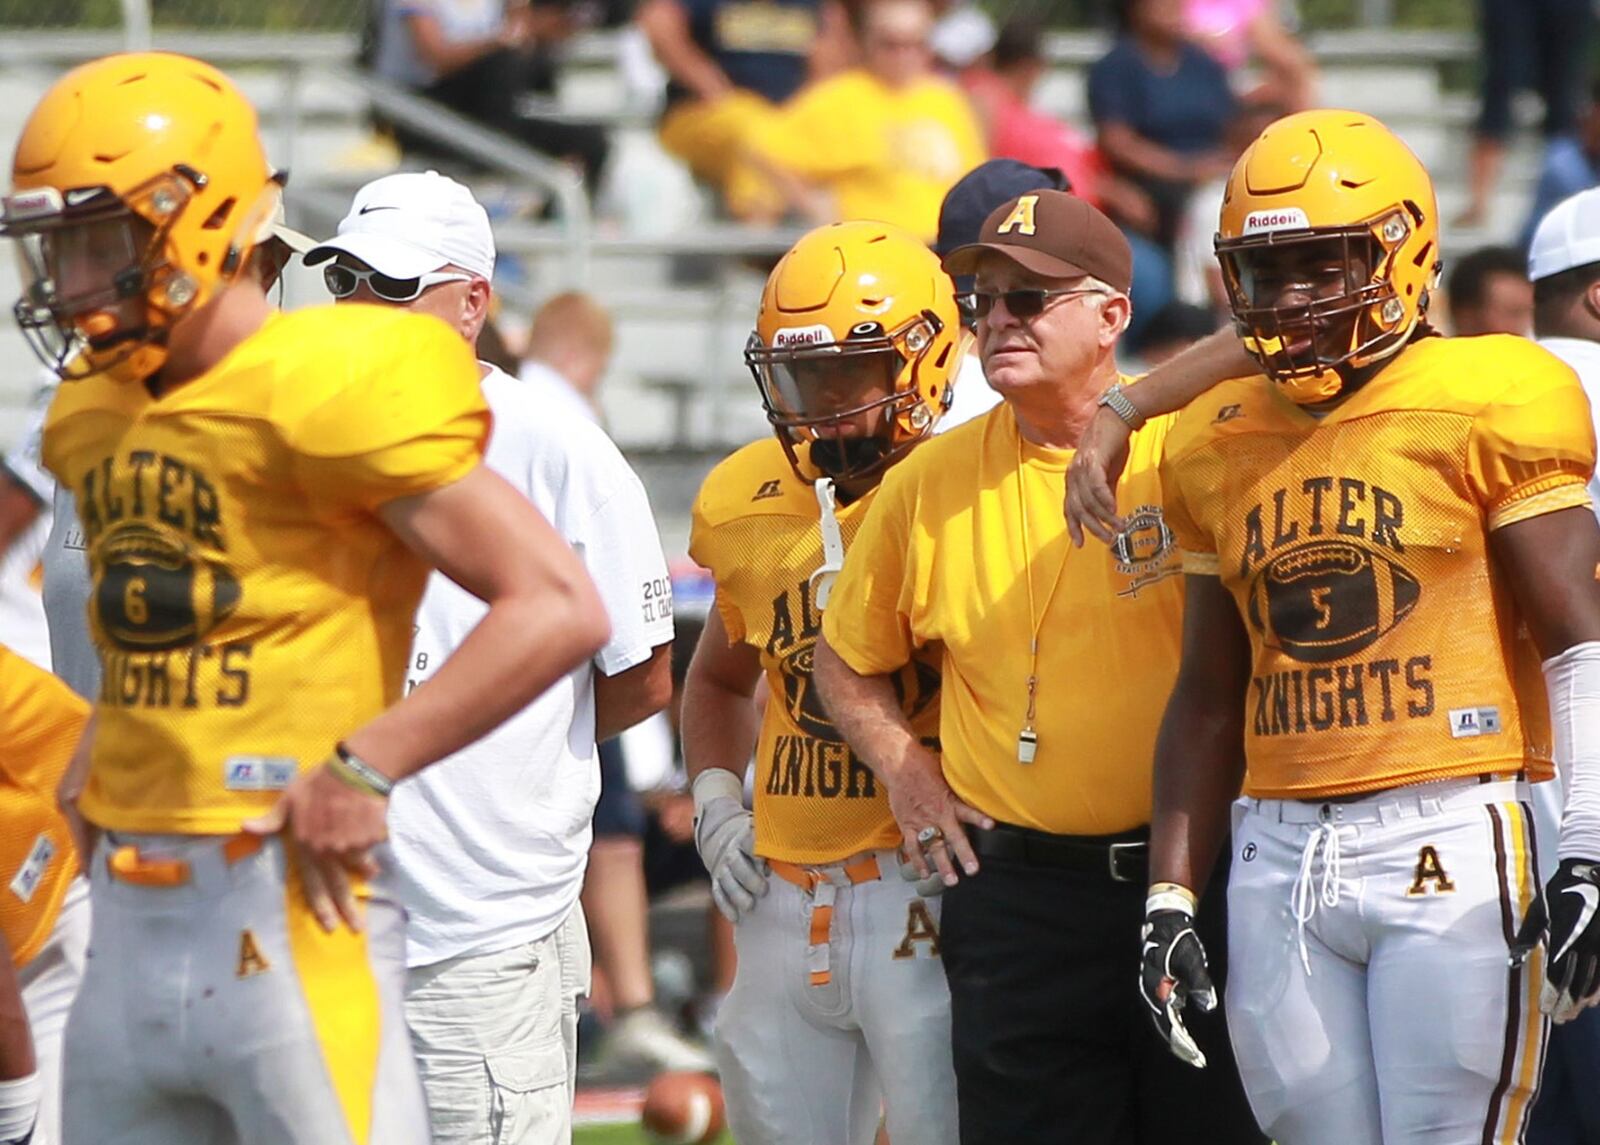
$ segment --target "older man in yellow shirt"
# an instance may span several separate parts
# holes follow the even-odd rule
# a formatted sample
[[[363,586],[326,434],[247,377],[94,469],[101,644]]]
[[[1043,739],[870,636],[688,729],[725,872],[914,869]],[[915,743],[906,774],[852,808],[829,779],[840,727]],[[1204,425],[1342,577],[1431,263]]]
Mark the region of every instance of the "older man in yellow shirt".
[[[1165,517],[1158,467],[1172,419],[1153,419],[1133,437],[1116,499],[1128,523],[1111,548],[1072,550],[1059,509],[1073,449],[1098,400],[1122,402],[1114,351],[1130,314],[1131,250],[1116,226],[1088,203],[1064,192],[1040,190],[1001,205],[984,223],[979,241],[946,254],[946,271],[976,274],[971,301],[985,376],[1004,404],[920,448],[886,475],[834,586],[814,660],[814,680],[839,731],[883,783],[913,862],[942,875],[941,951],[951,995],[953,1045],[962,1145],[1042,1141],[1163,1143],[1188,1139],[1242,1145],[1259,1140],[1217,1015],[1203,1016],[1194,1027],[1213,1068],[1191,1071],[1149,1035],[1143,1008],[1129,986],[1145,892],[1156,710],[1176,675],[1182,614],[1178,553]],[[922,747],[894,705],[893,671],[930,644],[942,648],[940,754]],[[1222,921],[1208,903],[1204,931]]]

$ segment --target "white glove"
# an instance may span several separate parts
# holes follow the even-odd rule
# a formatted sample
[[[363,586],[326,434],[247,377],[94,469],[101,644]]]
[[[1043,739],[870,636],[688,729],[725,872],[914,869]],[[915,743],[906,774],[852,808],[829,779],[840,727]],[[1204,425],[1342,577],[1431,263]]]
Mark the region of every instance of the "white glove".
[[[768,883],[766,862],[754,856],[753,814],[743,807],[743,787],[739,778],[726,769],[711,766],[697,776],[692,788],[695,807],[695,842],[702,861],[710,874],[713,899],[720,912],[731,922],[737,923],[742,915],[753,909],[757,898],[766,895]]]

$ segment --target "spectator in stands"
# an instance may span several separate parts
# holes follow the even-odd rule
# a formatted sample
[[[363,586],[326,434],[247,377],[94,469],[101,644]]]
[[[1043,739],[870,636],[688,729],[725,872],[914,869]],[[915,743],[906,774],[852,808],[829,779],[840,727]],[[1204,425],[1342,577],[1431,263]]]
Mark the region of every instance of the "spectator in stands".
[[[1459,337],[1499,333],[1528,337],[1533,331],[1534,291],[1528,277],[1527,257],[1522,253],[1506,246],[1489,246],[1474,250],[1457,261],[1446,278],[1445,291],[1453,333]]]
[[[599,782],[595,744],[660,710],[669,700],[672,620],[652,595],[668,576],[645,490],[621,454],[598,427],[537,400],[519,381],[480,361],[483,389],[494,423],[484,463],[527,497],[582,558],[605,603],[613,634],[599,653],[494,731],[393,792],[388,823],[408,922],[406,1017],[429,1105],[433,1140],[441,1145],[493,1140],[529,1145],[569,1141],[576,1066],[578,999],[589,990],[590,955],[579,898]],[[396,306],[439,317],[475,346],[490,307],[495,250],[487,214],[463,185],[430,171],[387,176],[362,187],[333,239],[306,254],[307,265],[324,264],[328,290],[343,301]],[[473,633],[487,606],[441,574],[429,578],[405,668],[408,689],[427,686],[438,666]]]
[[[1600,411],[1600,190],[1586,190],[1560,203],[1540,221],[1531,245],[1528,268],[1534,296],[1534,333],[1540,345],[1563,360],[1576,373],[1590,400],[1591,412]],[[1526,1145],[1582,1145],[1600,1140],[1600,1089],[1594,1082],[1600,1074],[1600,1010],[1590,1008],[1568,1022],[1554,1025],[1547,1045],[1543,1078],[1527,1128]],[[1558,836],[1564,802],[1560,778],[1531,786],[1541,883],[1549,881],[1560,859],[1550,841]],[[1600,479],[1590,478],[1589,491],[1596,513],[1600,515]]]
[[[1100,186],[1106,171],[1093,142],[1070,125],[1032,108],[1032,93],[1048,68],[1041,46],[1045,25],[1037,16],[1022,14],[1010,17],[998,31],[987,65],[980,63],[963,70],[959,80],[968,93],[984,127],[991,156],[1015,160],[1034,167],[1057,169],[1067,178],[1073,192],[1104,209]]]
[[[570,35],[574,25],[565,6],[554,0],[383,0],[374,53],[374,70],[383,78],[397,83],[552,157],[580,165],[589,188],[595,188],[610,147],[603,129],[597,126],[554,121],[519,115],[516,102],[535,83],[547,62],[540,52]],[[441,144],[404,129],[397,131],[403,149],[439,152]]]
[[[1544,151],[1533,203],[1518,246],[1525,250],[1529,248],[1536,228],[1544,217],[1558,204],[1581,191],[1600,185],[1600,84],[1596,82],[1574,132],[1550,139]]]
[[[668,77],[667,105],[659,127],[662,146],[686,162],[696,177],[712,185],[733,217],[754,221],[775,221],[786,205],[769,181],[745,159],[750,139],[769,130],[778,108],[792,98],[804,83],[840,66],[850,51],[844,8],[839,0],[642,0],[636,19]]]
[[[1188,35],[1233,74],[1252,62],[1262,74],[1261,82],[1244,96],[1245,103],[1267,102],[1293,112],[1313,106],[1317,70],[1312,56],[1281,21],[1276,0],[1183,0],[1183,16]]]
[[[1169,252],[1177,238],[1184,210],[1196,186],[1226,174],[1233,162],[1224,145],[1227,128],[1235,113],[1235,101],[1224,66],[1187,38],[1182,0],[1117,0],[1119,35],[1111,50],[1091,68],[1088,82],[1089,102],[1101,152],[1113,170],[1141,187],[1155,203],[1155,224],[1148,233]],[[1138,230],[1136,220],[1122,218],[1117,221]]]
[[[528,334],[520,374],[523,381],[538,388],[546,401],[571,409],[592,421],[603,422],[598,402],[598,391],[613,351],[613,326],[609,313],[593,297],[578,291],[566,291],[549,298],[535,314]]]
[[[1154,202],[1141,188],[1109,171],[1098,148],[1073,127],[1031,107],[1032,92],[1048,68],[1041,46],[1045,29],[1039,19],[1025,14],[1012,16],[1001,29],[991,55],[991,66],[977,66],[962,72],[961,80],[986,126],[992,156],[1013,159],[1037,168],[1061,170],[1073,192],[1120,221],[1134,251],[1133,317],[1129,335],[1136,333],[1146,318],[1170,300],[1172,290],[1166,257],[1147,235],[1156,228]],[[985,211],[972,221],[970,242],[974,240]]]
[[[1590,0],[1479,0],[1482,71],[1482,101],[1469,164],[1469,202],[1455,222],[1459,227],[1484,225],[1513,126],[1512,101],[1517,90],[1534,80],[1544,101],[1543,135],[1550,141],[1572,133],[1576,126],[1588,60],[1587,50],[1593,19]]]
[[[957,179],[986,158],[981,130],[967,99],[955,84],[935,73],[929,40],[934,14],[927,0],[871,0],[859,17],[862,64],[807,88],[786,107],[767,132],[749,142],[751,159],[776,182],[792,210],[811,223],[868,218],[893,223],[931,243],[936,236],[940,201]]]
[[[1216,312],[1209,308],[1175,300],[1163,307],[1145,323],[1138,339],[1130,343],[1130,353],[1147,369],[1154,369],[1220,328],[1221,322]]]

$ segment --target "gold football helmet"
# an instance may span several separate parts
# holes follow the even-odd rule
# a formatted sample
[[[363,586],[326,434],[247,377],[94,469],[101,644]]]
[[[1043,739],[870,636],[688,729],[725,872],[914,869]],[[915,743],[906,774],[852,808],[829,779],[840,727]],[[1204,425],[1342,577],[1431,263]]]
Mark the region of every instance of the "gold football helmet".
[[[1336,397],[1346,385],[1345,370],[1373,366],[1404,346],[1426,312],[1429,294],[1439,277],[1438,211],[1431,178],[1415,155],[1386,126],[1367,114],[1338,110],[1315,110],[1288,116],[1270,124],[1237,161],[1225,190],[1216,245],[1238,330],[1267,375],[1296,402],[1312,404]]]
[[[179,317],[204,303],[245,269],[253,248],[268,237],[281,189],[260,143],[255,110],[227,77],[204,62],[168,53],[127,53],[80,65],[57,82],[38,103],[23,130],[14,155],[11,193],[0,202],[0,234],[20,241],[26,286],[15,317],[41,358],[65,379],[107,372],[129,380],[144,379],[162,366],[168,329]]]
[[[767,415],[797,474],[810,481],[797,450],[805,445],[812,467],[835,480],[858,481],[880,474],[917,442],[931,435],[939,417],[949,408],[962,353],[961,328],[953,284],[936,257],[918,238],[892,225],[875,222],[847,222],[820,227],[806,235],[782,258],[767,280],[745,358],[759,388]]]

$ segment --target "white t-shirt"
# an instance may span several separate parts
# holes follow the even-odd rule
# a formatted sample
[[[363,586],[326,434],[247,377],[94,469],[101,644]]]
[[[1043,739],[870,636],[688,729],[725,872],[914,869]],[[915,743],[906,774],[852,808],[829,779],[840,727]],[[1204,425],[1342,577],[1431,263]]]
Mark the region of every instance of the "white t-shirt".
[[[1558,776],[1552,780],[1531,785],[1531,798],[1537,840],[1541,882],[1547,882],[1558,866],[1557,843],[1564,804],[1562,785]],[[1562,360],[1577,374],[1590,401],[1591,416],[1596,419],[1596,433],[1600,434],[1600,343],[1577,338],[1549,337],[1536,340],[1538,344]],[[1596,513],[1600,517],[1600,479],[1592,477],[1588,488]]]
[[[559,372],[542,362],[527,360],[520,365],[519,378],[536,391],[543,400],[554,406],[560,406],[587,420],[599,424],[599,418],[594,408],[572,384]]]
[[[952,405],[937,425],[935,433],[944,433],[967,421],[982,415],[1001,401],[1000,395],[987,383],[975,341],[964,356],[956,378]]]
[[[600,590],[614,632],[599,654],[483,739],[398,786],[390,802],[389,825],[409,921],[406,957],[413,968],[467,955],[495,952],[551,934],[564,920],[579,898],[591,837],[591,818],[599,792],[593,681],[595,667],[610,676],[642,663],[673,636],[670,580],[645,490],[616,447],[598,426],[540,400],[537,391],[493,368],[482,384],[495,423],[485,462],[525,494],[579,554]],[[407,688],[422,684],[486,613],[486,605],[439,574],[432,575],[419,610]]]
[[[53,519],[43,555],[43,597],[53,671],[81,697],[94,703],[100,690],[101,665],[89,631],[88,606],[92,590],[86,547],[72,492],[58,484],[55,491]]]
[[[40,448],[45,414],[55,389],[52,384],[34,394],[29,415],[17,447],[0,458],[0,467],[7,480],[12,480],[26,490],[38,506],[38,514],[0,556],[0,643],[47,671],[51,669],[50,647],[41,588],[41,562],[51,527],[55,480],[40,465]]]
[[[505,0],[383,0],[383,11],[380,19],[374,69],[380,77],[411,88],[427,87],[441,77],[418,56],[406,19],[413,15],[428,15],[436,20],[446,43],[452,45],[486,38],[495,34],[505,19]]]

